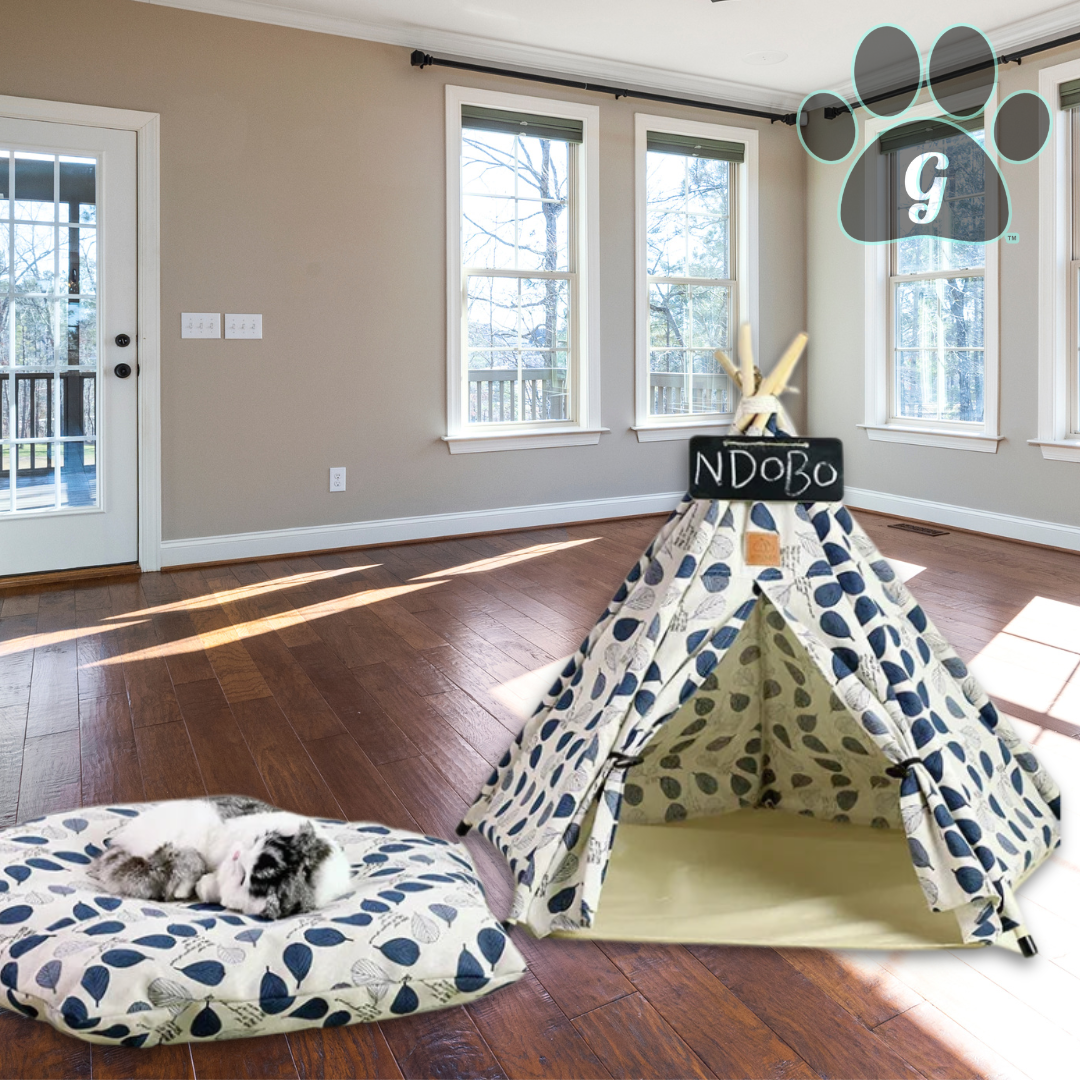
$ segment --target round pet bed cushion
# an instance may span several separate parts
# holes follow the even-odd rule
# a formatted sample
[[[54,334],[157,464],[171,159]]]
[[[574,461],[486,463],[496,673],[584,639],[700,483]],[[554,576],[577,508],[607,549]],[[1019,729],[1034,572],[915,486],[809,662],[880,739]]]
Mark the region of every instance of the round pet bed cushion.
[[[249,917],[212,904],[155,902],[107,895],[87,874],[109,835],[153,804],[89,808],[53,815],[0,831],[0,1006],[50,1023],[61,1031],[94,1042],[148,1047],[160,1043],[234,1038],[378,1020],[465,1003],[522,977],[524,960],[487,907],[479,877],[464,846],[372,823],[327,823],[353,865],[353,892],[319,911],[277,920]]]

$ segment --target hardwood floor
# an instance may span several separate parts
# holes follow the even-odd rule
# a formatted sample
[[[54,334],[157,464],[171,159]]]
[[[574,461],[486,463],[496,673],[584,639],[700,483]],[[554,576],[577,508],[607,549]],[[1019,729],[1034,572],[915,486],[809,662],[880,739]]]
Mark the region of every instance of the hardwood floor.
[[[447,837],[520,724],[529,673],[572,652],[663,519],[648,518],[168,573],[4,596],[0,604],[0,826],[79,805],[243,791],[304,814],[382,821]],[[464,1008],[330,1031],[139,1051],[91,1046],[10,1013],[0,1013],[0,1076],[7,1077],[555,1077],[1057,1077],[1080,1061],[1080,846],[1068,831],[1064,849],[1021,894],[1042,955],[1028,962],[999,950],[880,954],[535,940],[514,930],[531,972],[519,983]],[[961,654],[978,669],[1060,782],[1080,790],[1080,556],[956,533],[932,539],[890,529],[891,518],[858,515],[887,556],[906,562],[912,589]],[[499,914],[504,914],[511,889],[499,858],[477,837],[467,839]]]

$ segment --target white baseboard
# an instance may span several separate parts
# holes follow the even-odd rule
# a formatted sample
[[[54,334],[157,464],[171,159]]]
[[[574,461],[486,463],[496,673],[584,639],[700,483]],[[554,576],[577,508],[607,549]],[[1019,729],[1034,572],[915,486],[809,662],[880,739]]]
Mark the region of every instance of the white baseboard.
[[[492,509],[224,535],[167,540],[161,542],[161,563],[163,567],[285,555],[293,553],[351,547],[374,546],[385,543],[494,531],[547,526],[574,522],[666,512],[675,508],[685,493],[671,492]]]
[[[845,503],[853,509],[863,509],[1013,539],[1080,551],[1080,527],[914,498],[858,488],[845,487]]]
[[[675,508],[684,495],[682,491],[575,501],[256,532],[169,540],[161,542],[161,563],[163,567],[285,555],[299,552],[325,550],[493,531],[531,528],[583,521],[666,512]],[[864,509],[1004,537],[1080,551],[1080,527],[850,487],[845,489],[845,502],[854,509]]]

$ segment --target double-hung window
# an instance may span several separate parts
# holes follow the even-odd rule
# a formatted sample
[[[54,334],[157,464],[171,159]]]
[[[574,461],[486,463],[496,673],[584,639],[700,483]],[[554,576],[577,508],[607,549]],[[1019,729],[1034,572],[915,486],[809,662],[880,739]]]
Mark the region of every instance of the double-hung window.
[[[1039,385],[1037,438],[1033,439],[1045,459],[1080,462],[1080,59],[1042,69],[1039,73],[1039,91],[1051,107],[1053,120],[1049,144],[1038,159],[1040,220],[1039,249]]]
[[[916,234],[887,244],[866,245],[866,422],[863,426],[872,440],[914,443],[995,453],[998,445],[997,244],[969,243]],[[950,176],[969,169],[973,181],[984,174],[982,117],[956,125],[925,119],[881,132],[887,120],[875,119],[867,122],[867,141],[877,142],[877,152],[884,157],[917,146],[920,152],[940,152],[949,163]],[[980,221],[996,193],[979,193],[971,183],[946,185],[940,213]],[[879,175],[890,187],[890,212],[906,221],[914,201],[898,168],[883,167]],[[924,107],[914,111],[931,118],[931,109]],[[952,196],[953,188],[964,191],[963,196]]]
[[[983,425],[986,411],[985,390],[985,244],[946,240],[930,236],[911,236],[889,245],[890,357],[889,390],[891,421]],[[965,167],[964,157],[972,158],[984,141],[982,128],[972,131],[972,142],[949,128],[937,143],[916,135],[920,150],[946,152],[953,170]],[[943,211],[954,215],[974,212],[970,193],[957,200],[946,189]],[[893,197],[897,214],[906,216],[914,201],[907,191],[894,188]],[[895,152],[883,139],[882,152]],[[890,170],[890,182],[896,185],[896,170]]]
[[[599,435],[598,352],[595,339],[595,261],[596,107],[448,86],[449,345],[448,443],[452,452],[597,442]]]
[[[640,440],[677,439],[731,423],[737,394],[715,355],[717,348],[731,353],[740,322],[750,318],[751,233],[750,195],[756,168],[756,132],[639,114],[637,118],[638,186],[637,230],[638,292],[637,434]]]

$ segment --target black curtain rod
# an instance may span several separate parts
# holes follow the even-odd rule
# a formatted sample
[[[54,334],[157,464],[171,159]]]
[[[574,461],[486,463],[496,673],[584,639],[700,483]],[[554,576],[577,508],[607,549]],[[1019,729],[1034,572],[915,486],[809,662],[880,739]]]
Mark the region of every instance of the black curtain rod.
[[[461,61],[437,58],[420,50],[414,50],[411,54],[411,64],[415,67],[438,66],[495,75],[613,95],[617,98],[628,97],[756,117],[793,126],[797,118],[795,113],[781,113],[703,101],[552,76],[548,76]]]
[[[437,58],[418,49],[411,52],[411,63],[413,67],[440,66],[614,95],[616,99],[630,97],[767,119],[772,123],[779,121],[793,127],[797,121],[796,113],[780,113],[622,88],[578,80],[536,74],[461,61]],[[957,69],[942,77],[945,81],[994,66],[1012,63],[1021,64],[1024,58],[1080,41],[1080,31],[1020,50],[1003,54],[991,60]],[[921,79],[919,83],[887,91],[860,102],[867,105],[919,90],[923,85]],[[843,108],[828,107],[824,110],[826,119],[833,119],[845,112]],[[857,104],[848,106],[853,112]]]

